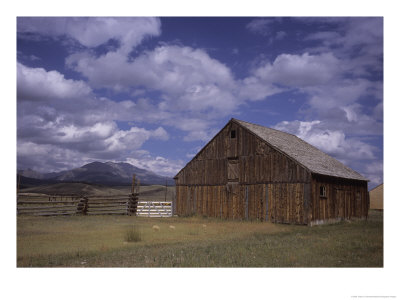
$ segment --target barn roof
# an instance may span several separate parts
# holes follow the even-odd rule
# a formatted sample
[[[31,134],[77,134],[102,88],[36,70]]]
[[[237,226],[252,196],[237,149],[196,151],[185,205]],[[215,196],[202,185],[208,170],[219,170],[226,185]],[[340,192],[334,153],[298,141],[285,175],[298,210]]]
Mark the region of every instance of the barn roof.
[[[367,181],[367,179],[355,171],[346,166],[342,163],[311,145],[294,135],[273,129],[243,121],[236,119],[231,120],[244,127],[257,136],[281,152],[282,152],[296,161],[308,169],[312,173],[343,178]]]

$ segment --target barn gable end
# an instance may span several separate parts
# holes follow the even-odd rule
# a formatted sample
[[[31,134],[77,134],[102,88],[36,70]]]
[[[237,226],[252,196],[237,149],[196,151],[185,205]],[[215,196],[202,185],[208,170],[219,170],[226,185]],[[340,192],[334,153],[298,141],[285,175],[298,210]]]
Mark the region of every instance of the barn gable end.
[[[362,186],[365,180],[360,180],[360,175],[322,152],[294,136],[275,130],[233,119],[175,176],[177,194],[176,199],[175,212],[179,215],[188,215],[197,214],[207,216],[234,219],[255,219],[274,222],[300,224],[309,224],[321,218],[336,218],[335,214],[316,214],[316,208],[320,209],[320,195],[315,195],[321,180],[315,173],[319,163],[311,162],[309,157],[304,158],[300,155],[302,151],[312,151],[314,156],[318,154],[315,160],[324,159],[325,165],[319,167],[327,169],[324,176],[330,178],[334,172],[353,178],[342,178],[347,183],[354,182]],[[297,147],[299,154],[291,148]],[[324,186],[330,186],[330,183],[324,182]],[[340,176],[335,178],[340,181]]]

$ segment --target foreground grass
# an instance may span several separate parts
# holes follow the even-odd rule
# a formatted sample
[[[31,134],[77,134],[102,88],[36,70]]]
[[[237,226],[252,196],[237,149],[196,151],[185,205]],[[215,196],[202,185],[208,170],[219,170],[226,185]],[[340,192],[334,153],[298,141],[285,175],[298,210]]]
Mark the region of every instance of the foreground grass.
[[[123,216],[33,217],[24,216],[17,219],[17,267],[199,267],[383,267],[383,218],[381,212],[372,212],[368,221],[343,222],[338,224],[312,227],[274,224],[257,222],[226,221],[196,217],[188,218],[151,219]],[[126,235],[133,225],[139,231],[141,238],[135,242],[127,242]],[[160,229],[153,229],[154,224]]]

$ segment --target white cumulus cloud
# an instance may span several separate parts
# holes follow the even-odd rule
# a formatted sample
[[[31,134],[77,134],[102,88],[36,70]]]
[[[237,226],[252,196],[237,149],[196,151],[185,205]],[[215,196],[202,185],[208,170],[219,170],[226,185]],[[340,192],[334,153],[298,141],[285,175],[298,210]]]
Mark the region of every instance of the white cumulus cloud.
[[[254,74],[265,82],[279,84],[292,87],[300,87],[313,86],[330,83],[339,73],[339,61],[335,56],[330,53],[328,53],[317,55],[312,55],[308,53],[303,53],[302,55],[288,54],[281,54],[277,56],[273,63],[267,63],[255,70]]]
[[[180,169],[184,166],[184,162],[181,160],[173,160],[160,156],[152,156],[148,151],[144,150],[139,150],[133,152],[125,161],[136,166],[144,169],[149,170],[157,174],[167,176],[173,176],[177,174]]]
[[[63,74],[62,74],[57,71],[47,71],[42,68],[29,68],[20,63],[17,63],[17,95],[19,100],[29,100],[44,101],[54,99],[76,99],[82,97],[86,97],[90,95],[91,89],[85,82],[76,80],[66,79]]]

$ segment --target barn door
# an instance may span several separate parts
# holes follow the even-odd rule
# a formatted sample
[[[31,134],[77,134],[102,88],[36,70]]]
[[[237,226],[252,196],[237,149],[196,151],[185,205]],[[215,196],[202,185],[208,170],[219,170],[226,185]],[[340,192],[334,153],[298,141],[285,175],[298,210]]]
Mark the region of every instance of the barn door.
[[[266,209],[265,214],[265,221],[269,221],[269,205],[268,200],[269,202],[268,193],[268,184],[266,184],[265,187],[265,205]]]
[[[228,159],[227,169],[228,181],[226,191],[227,189],[228,209],[229,212],[227,216],[234,219],[238,218],[239,200],[239,159]]]
[[[335,204],[337,208],[337,217],[341,218],[342,219],[349,219],[353,214],[352,205],[351,207],[352,201],[352,193],[351,191],[341,190],[337,189],[336,191],[335,189]]]
[[[227,173],[228,175],[228,182],[238,182],[239,180],[239,160],[237,159],[230,159],[229,158],[227,167],[228,167]]]
[[[345,217],[348,219],[350,219],[353,213],[352,212],[352,192],[350,191],[346,191],[345,194]]]
[[[337,217],[344,219],[345,217],[345,192],[346,191],[337,189],[335,194],[336,196],[335,203],[337,206]]]
[[[227,185],[227,189],[228,209],[228,218],[236,219],[239,218],[239,192],[240,190],[238,182],[229,182]]]

